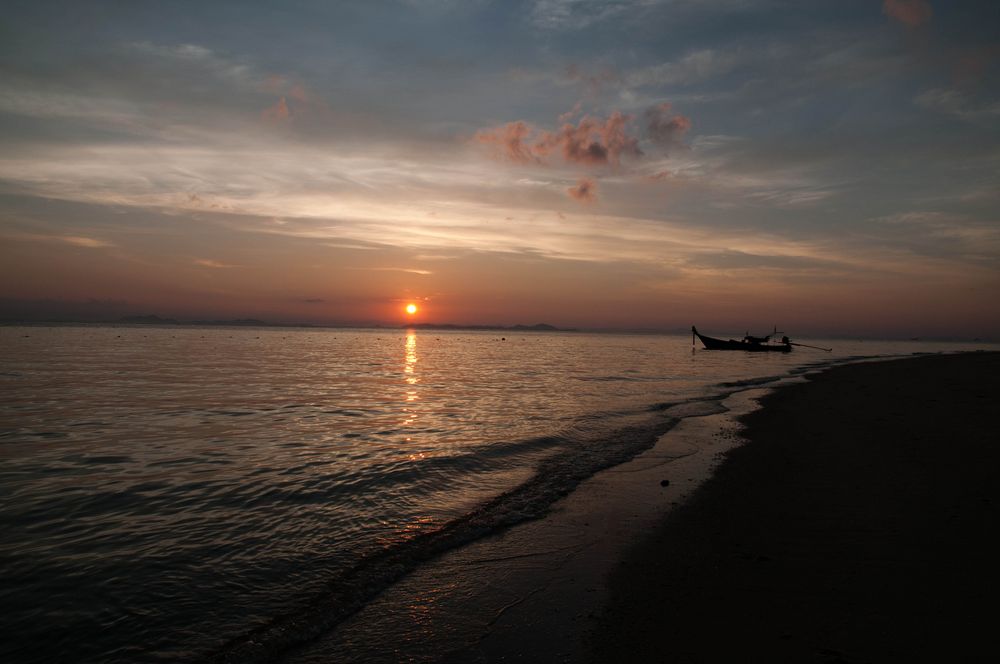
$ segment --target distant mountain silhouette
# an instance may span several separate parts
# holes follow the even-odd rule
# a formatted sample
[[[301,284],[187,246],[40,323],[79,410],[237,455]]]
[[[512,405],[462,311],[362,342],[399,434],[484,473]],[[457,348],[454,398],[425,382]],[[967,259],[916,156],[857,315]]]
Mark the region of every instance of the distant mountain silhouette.
[[[162,318],[156,315],[151,314],[147,315],[139,315],[123,316],[118,321],[124,323],[137,324],[178,324],[177,319],[167,318]]]
[[[576,331],[575,329],[563,328],[559,328],[549,324],[544,323],[540,323],[533,325],[527,325],[519,324],[512,326],[488,325],[465,325],[449,323],[419,323],[400,326],[407,329],[448,330],[473,330],[520,331]]]
[[[283,323],[274,323],[256,319],[197,320],[179,320],[171,318],[165,318],[152,314],[138,315],[124,316],[118,319],[118,323],[133,324],[164,325],[192,325],[215,326],[250,326],[254,327],[285,326],[294,325]],[[301,324],[293,324],[297,326]]]
[[[516,330],[533,331],[572,331],[565,329],[561,329],[546,323],[539,323],[537,324],[528,326],[527,325],[518,324],[506,329]]]

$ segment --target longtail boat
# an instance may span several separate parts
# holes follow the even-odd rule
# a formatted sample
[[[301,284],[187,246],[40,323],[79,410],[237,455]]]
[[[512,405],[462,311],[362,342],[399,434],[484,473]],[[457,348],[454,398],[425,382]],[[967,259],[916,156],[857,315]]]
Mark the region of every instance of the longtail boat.
[[[777,337],[778,333],[775,327],[775,332],[764,337],[757,337],[747,334],[740,340],[723,340],[703,335],[698,332],[695,326],[692,326],[692,343],[694,347],[696,337],[701,340],[705,348],[709,350],[740,350],[754,352],[790,352],[793,346],[808,348],[832,353],[832,348],[828,348],[793,342],[787,336],[782,335],[779,341],[772,341],[772,337]]]
[[[692,344],[696,336],[708,350],[739,350],[753,352],[791,352],[792,344],[787,336],[783,336],[779,342],[771,342],[772,335],[761,337],[752,336],[748,334],[740,340],[731,339],[727,340],[718,339],[700,334],[694,325],[692,328]]]

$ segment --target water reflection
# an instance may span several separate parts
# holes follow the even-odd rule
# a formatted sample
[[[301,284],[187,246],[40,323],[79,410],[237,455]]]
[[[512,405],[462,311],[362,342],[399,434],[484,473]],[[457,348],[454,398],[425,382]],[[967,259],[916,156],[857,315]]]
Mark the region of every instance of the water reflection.
[[[404,369],[405,380],[408,387],[406,391],[406,402],[409,403],[417,401],[418,397],[416,386],[419,381],[419,378],[416,373],[416,365],[418,361],[417,350],[417,334],[412,330],[407,332],[405,344]],[[417,418],[416,412],[412,409],[408,407],[404,407],[405,418],[402,425],[412,425]],[[407,436],[405,440],[409,441],[411,437]]]
[[[406,382],[411,385],[415,385],[419,380],[415,374],[415,367],[418,360],[416,352],[416,344],[417,338],[415,332],[408,331],[405,344],[405,362],[404,371],[406,375]],[[413,393],[415,400],[416,396],[415,390]]]

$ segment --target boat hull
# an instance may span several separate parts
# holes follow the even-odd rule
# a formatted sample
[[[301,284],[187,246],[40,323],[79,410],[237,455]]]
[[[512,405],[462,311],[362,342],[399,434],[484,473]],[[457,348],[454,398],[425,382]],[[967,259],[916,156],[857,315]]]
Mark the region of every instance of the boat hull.
[[[789,352],[793,349],[790,344],[782,344],[756,343],[747,341],[730,339],[724,340],[706,336],[698,333],[696,329],[692,328],[693,333],[697,336],[707,350],[736,350],[748,352],[781,352],[785,353]]]

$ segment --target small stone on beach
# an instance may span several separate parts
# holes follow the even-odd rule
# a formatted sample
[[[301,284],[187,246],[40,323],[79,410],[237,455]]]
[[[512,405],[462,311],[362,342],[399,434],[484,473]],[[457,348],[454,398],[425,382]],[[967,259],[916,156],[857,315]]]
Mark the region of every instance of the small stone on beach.
[[[661,487],[665,487],[669,485],[670,483],[670,481],[666,479],[662,479],[664,480],[661,480],[660,485]]]

